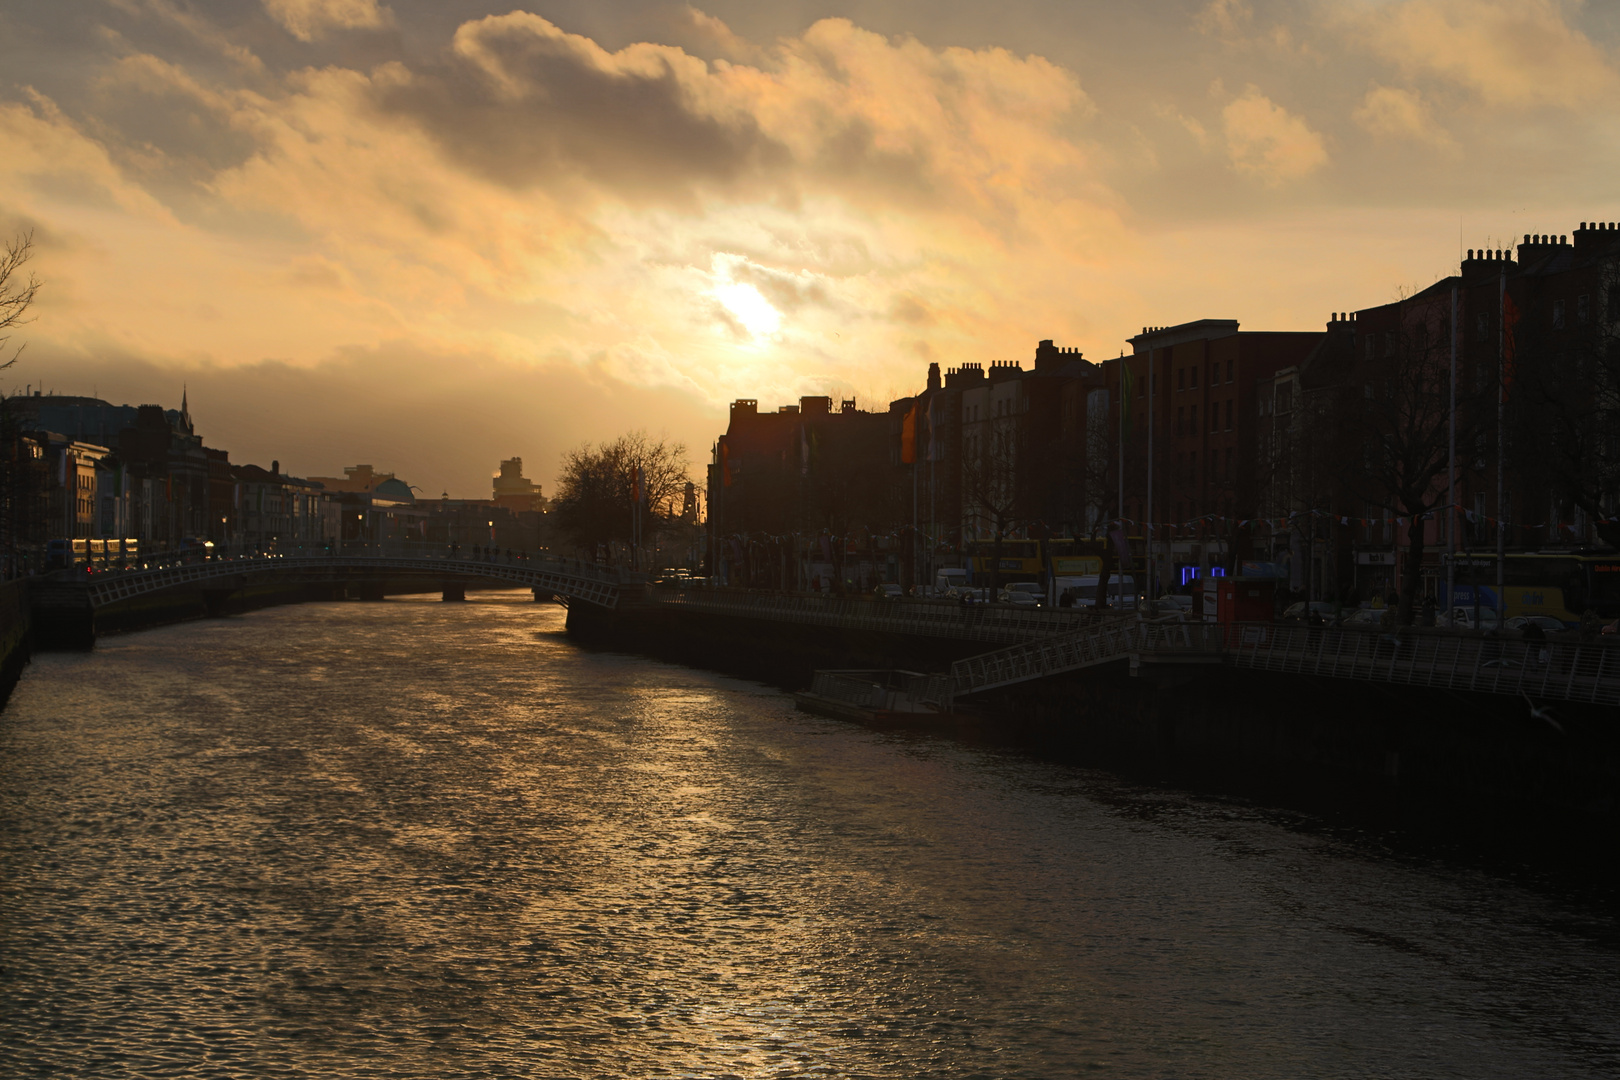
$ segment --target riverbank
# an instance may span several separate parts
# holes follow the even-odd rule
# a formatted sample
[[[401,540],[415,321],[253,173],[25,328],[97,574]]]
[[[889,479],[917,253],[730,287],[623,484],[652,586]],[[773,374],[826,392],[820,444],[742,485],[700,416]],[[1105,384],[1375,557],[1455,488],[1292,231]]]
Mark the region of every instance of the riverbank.
[[[4,707],[32,654],[32,624],[26,580],[14,580],[0,584],[0,710]]]

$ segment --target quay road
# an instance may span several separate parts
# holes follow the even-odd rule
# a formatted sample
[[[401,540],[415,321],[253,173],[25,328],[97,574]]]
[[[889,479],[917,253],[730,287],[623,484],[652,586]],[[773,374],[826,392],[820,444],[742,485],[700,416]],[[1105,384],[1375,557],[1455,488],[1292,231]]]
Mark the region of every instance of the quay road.
[[[985,643],[998,648],[953,663],[950,675],[931,678],[926,697],[943,708],[961,696],[1103,664],[1128,663],[1133,674],[1146,665],[1226,664],[1237,668],[1620,706],[1620,649],[1615,642],[1568,640],[1526,642],[1456,631],[1408,629],[1393,635],[1374,630],[1261,623],[1213,624],[1143,619],[1132,613],[994,605],[964,605],[943,601],[773,593],[737,589],[648,587],[643,574],[542,554],[532,556],[493,552],[481,559],[427,544],[378,551],[248,556],[150,564],[141,567],[56,575],[36,586],[34,604],[87,611],[152,593],[183,589],[223,593],[255,584],[422,578],[445,583],[479,581],[517,586],[632,617],[639,610],[674,608],[733,618]]]
[[[1377,630],[1270,623],[1217,624],[1140,618],[1136,614],[994,605],[961,606],[947,601],[870,599],[759,593],[740,590],[670,590],[650,588],[641,603],[678,606],[711,614],[917,636],[1006,643],[1003,648],[954,662],[949,678],[933,676],[922,696],[942,707],[965,695],[1103,664],[1129,663],[1134,674],[1145,665],[1226,665],[1246,669],[1620,706],[1620,643],[1557,640],[1535,643],[1460,631],[1407,629],[1396,635]]]

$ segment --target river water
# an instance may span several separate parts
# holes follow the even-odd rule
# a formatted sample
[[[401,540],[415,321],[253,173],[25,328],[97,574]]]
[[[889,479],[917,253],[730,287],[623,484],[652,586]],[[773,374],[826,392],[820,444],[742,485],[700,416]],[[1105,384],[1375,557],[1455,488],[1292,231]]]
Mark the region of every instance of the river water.
[[[1610,910],[1586,897],[1409,855],[1293,817],[929,736],[889,734],[798,713],[777,689],[635,657],[581,651],[563,633],[561,611],[503,592],[452,605],[431,598],[290,607],[104,639],[93,653],[37,656],[0,719],[0,1073],[4,1077],[1326,1077],[1612,1077],[1620,1074],[1620,935]]]

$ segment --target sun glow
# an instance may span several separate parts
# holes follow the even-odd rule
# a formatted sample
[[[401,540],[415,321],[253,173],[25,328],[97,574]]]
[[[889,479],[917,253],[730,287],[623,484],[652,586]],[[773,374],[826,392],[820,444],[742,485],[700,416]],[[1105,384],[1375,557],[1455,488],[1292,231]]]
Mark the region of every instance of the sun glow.
[[[754,337],[763,337],[774,333],[781,324],[781,315],[754,285],[741,283],[726,283],[715,288],[715,296],[729,312]]]

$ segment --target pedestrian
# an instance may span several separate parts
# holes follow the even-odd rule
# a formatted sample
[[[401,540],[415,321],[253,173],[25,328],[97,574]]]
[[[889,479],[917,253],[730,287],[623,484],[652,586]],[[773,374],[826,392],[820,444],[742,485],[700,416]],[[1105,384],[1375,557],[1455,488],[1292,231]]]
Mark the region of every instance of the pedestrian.
[[[1432,628],[1436,625],[1436,604],[1433,596],[1425,596],[1421,611],[1421,626]]]

